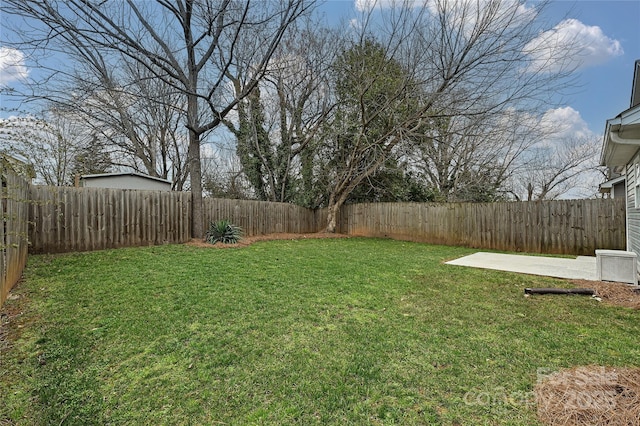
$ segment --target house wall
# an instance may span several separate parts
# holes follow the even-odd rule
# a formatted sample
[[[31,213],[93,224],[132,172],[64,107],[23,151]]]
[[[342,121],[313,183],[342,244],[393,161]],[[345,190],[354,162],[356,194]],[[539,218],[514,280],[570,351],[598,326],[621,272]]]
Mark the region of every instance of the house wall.
[[[103,188],[126,189],[151,190],[160,190],[167,191],[171,190],[171,185],[167,183],[161,182],[153,179],[149,179],[137,176],[125,175],[120,176],[108,176],[83,179],[83,187]]]
[[[623,181],[618,184],[614,185],[612,189],[612,197],[615,198],[624,198],[626,194],[626,186],[625,181]]]
[[[637,174],[638,169],[635,165],[640,164],[640,153],[636,153],[630,162],[626,167],[627,185],[626,184],[627,202],[627,250],[632,251],[640,256],[640,200],[636,208],[636,185],[640,184],[640,178]],[[640,269],[640,261],[638,264]]]

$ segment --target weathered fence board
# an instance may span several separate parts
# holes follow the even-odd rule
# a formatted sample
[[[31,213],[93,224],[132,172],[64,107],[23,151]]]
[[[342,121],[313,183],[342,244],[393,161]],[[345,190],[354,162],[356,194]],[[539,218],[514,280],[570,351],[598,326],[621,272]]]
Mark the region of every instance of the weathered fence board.
[[[207,198],[206,198],[204,202],[205,230],[212,221],[227,220],[242,228],[245,235],[261,235],[273,233],[310,233],[318,231],[317,217],[314,210],[287,203],[279,203],[260,201]]]
[[[8,170],[2,169],[0,174],[2,178],[1,199],[1,213],[3,222],[0,226],[0,306],[5,302],[12,287],[17,283],[21,276],[27,260],[28,246],[27,234],[29,217],[28,216],[29,184],[19,176]]]
[[[589,200],[563,200],[531,202],[479,203],[474,204],[466,203],[431,204],[427,203],[384,203],[344,205],[339,220],[339,232],[354,235],[386,237],[450,245],[458,245],[479,248],[514,251],[561,254],[592,255],[596,249],[624,249],[626,245],[625,226],[625,203],[623,199],[593,199]]]
[[[55,252],[86,251],[120,247],[187,242],[190,238],[190,192],[147,191],[112,189],[32,186],[30,209],[31,225],[29,235],[32,253]]]

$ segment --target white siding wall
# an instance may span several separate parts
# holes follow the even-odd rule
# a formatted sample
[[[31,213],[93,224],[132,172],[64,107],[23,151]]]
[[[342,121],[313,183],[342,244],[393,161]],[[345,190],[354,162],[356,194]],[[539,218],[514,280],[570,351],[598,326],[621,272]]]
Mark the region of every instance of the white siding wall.
[[[640,176],[636,176],[637,167],[636,166],[640,161],[640,157],[639,153],[636,153],[629,164],[626,167],[626,174],[627,178],[626,182],[627,200],[627,249],[636,253],[640,256],[640,208],[636,208],[636,184]]]
[[[612,191],[613,195],[612,193],[613,198],[624,198],[626,194],[626,185],[625,181],[622,181],[622,182],[613,186]]]

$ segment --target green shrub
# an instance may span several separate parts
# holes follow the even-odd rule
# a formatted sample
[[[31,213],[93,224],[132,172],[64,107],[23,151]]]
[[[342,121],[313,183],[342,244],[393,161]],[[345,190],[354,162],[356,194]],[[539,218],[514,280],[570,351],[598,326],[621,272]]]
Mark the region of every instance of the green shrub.
[[[226,220],[220,220],[216,222],[211,222],[210,226],[205,235],[205,241],[212,244],[219,242],[227,244],[235,244],[242,238],[242,229]]]

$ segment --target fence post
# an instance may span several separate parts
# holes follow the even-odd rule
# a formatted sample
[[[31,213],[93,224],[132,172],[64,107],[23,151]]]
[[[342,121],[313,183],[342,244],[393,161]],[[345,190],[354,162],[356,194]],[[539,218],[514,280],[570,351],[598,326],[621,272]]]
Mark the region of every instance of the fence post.
[[[7,297],[9,289],[6,280],[6,245],[5,230],[6,222],[5,218],[6,214],[6,183],[2,161],[0,161],[0,179],[1,183],[0,188],[0,217],[1,221],[0,228],[0,306],[2,306]]]
[[[11,171],[3,164],[0,172],[2,184],[1,197],[1,203],[2,221],[0,235],[0,306],[5,302],[11,289],[19,280],[27,261],[28,243],[29,187],[29,183]]]

